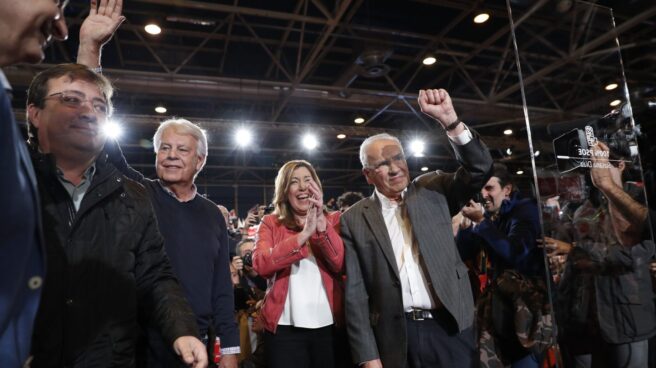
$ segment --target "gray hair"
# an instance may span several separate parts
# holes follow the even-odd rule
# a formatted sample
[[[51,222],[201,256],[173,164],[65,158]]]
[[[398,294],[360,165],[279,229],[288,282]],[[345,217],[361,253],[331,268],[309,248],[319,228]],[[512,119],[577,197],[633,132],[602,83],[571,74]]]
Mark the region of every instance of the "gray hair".
[[[369,164],[367,158],[366,151],[369,145],[370,145],[376,141],[383,140],[390,140],[394,141],[398,144],[401,149],[401,153],[403,153],[403,146],[398,138],[387,133],[381,133],[376,135],[369,137],[361,144],[359,154],[360,160],[363,168],[367,168]]]
[[[170,119],[161,123],[153,137],[154,150],[157,154],[161,145],[161,137],[164,131],[171,128],[177,133],[190,135],[196,139],[197,143],[197,154],[204,157],[203,166],[207,158],[208,150],[207,135],[205,131],[195,124],[185,119]]]

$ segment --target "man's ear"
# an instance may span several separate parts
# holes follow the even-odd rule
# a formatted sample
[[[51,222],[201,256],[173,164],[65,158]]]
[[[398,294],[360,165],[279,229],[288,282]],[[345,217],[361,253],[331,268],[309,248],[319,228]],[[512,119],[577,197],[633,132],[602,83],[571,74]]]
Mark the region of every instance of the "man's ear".
[[[27,118],[30,123],[36,128],[39,129],[40,120],[41,114],[40,116],[41,109],[35,105],[30,103],[27,107]]]
[[[513,187],[512,184],[508,184],[503,187],[503,190],[505,197],[510,197],[510,195],[512,192]]]
[[[206,157],[207,156],[202,155],[198,155],[199,160],[198,161],[196,165],[196,171],[199,172],[203,167],[205,163]]]
[[[368,184],[373,185],[373,184],[369,177],[369,173],[370,173],[369,169],[363,167],[362,172],[365,177]]]
[[[623,172],[625,170],[626,166],[626,164],[624,160],[619,160],[618,166],[617,167],[620,172]]]

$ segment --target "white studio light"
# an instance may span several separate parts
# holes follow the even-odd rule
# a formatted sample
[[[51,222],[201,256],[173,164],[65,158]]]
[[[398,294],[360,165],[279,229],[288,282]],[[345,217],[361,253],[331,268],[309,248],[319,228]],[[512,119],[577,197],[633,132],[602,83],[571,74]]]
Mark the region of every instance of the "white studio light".
[[[311,150],[315,149],[319,144],[318,140],[315,135],[311,134],[308,133],[303,136],[302,140],[302,144],[306,149]]]
[[[410,151],[414,157],[422,157],[424,156],[425,144],[422,140],[418,139],[414,139],[410,144]]]
[[[504,135],[511,135],[513,134],[513,130],[511,129],[505,129],[503,132]]]
[[[103,126],[102,128],[102,132],[106,137],[114,139],[117,139],[121,137],[123,132],[123,128],[122,125],[117,122],[112,120],[108,120]]]
[[[517,175],[521,175],[525,173],[524,172],[523,170],[517,170],[516,173]]]
[[[424,58],[422,62],[423,64],[429,66],[435,64],[437,60],[434,56],[428,56]]]
[[[146,32],[152,35],[156,35],[160,34],[162,30],[161,29],[158,25],[152,23],[145,25],[144,29]]]
[[[155,107],[154,111],[160,114],[163,114],[167,112],[167,108],[166,107],[162,105],[159,105]]]
[[[604,87],[606,89],[604,90],[610,91],[615,89],[619,86],[618,85],[617,83],[610,83]]]
[[[534,153],[534,157],[538,157],[540,155],[540,151],[538,150],[537,149]]]
[[[490,19],[490,14],[488,13],[483,12],[475,16],[474,21],[475,23],[480,24],[484,23],[485,22]]]
[[[608,104],[612,107],[615,107],[621,104],[622,102],[621,100],[617,99],[615,100],[614,100]]]
[[[510,147],[506,149],[506,154],[510,156],[511,154],[512,156],[512,147],[511,149]]]
[[[422,166],[420,170],[423,172],[425,172],[429,170],[429,168],[425,166],[423,168]]]
[[[234,138],[237,145],[241,147],[245,147],[247,146],[252,142],[253,138],[251,131],[245,128],[239,128],[235,133]]]

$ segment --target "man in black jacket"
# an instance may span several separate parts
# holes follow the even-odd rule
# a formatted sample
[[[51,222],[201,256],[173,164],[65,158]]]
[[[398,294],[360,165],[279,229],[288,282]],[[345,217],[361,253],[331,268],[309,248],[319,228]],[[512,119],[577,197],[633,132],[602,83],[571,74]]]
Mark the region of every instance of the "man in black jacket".
[[[48,267],[48,273],[37,318],[33,340],[33,367],[135,366],[138,318],[146,319],[158,326],[162,334],[186,363],[195,367],[205,367],[208,361],[203,344],[196,338],[197,328],[193,314],[171,269],[148,197],[144,188],[121,175],[107,159],[103,149],[106,140],[102,128],[111,112],[112,87],[105,78],[78,64],[64,64],[49,69],[36,76],[29,89],[27,109],[33,156],[41,198]]]

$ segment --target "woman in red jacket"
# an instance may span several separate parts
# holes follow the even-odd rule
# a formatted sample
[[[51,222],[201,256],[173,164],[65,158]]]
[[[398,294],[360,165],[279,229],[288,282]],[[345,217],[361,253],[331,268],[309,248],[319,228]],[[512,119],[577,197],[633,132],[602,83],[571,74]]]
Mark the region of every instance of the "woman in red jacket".
[[[339,212],[327,213],[323,210],[323,195],[319,178],[310,163],[302,160],[286,162],[280,169],[275,182],[274,212],[264,217],[258,230],[256,244],[253,255],[253,266],[259,275],[268,279],[268,286],[260,317],[265,328],[264,339],[267,368],[324,368],[335,368],[334,325],[342,323],[342,299],[343,293],[341,282],[343,268],[344,246],[339,234]]]

